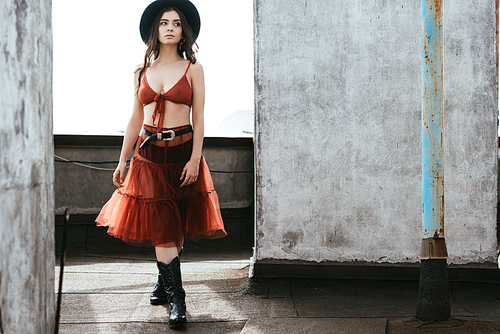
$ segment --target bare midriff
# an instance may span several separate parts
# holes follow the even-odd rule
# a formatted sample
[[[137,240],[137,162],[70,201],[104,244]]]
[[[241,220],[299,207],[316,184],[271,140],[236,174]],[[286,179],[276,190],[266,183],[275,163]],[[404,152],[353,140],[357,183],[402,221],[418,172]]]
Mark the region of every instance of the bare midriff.
[[[165,113],[163,121],[162,128],[172,128],[183,125],[190,124],[190,114],[191,108],[184,104],[176,103],[166,100],[165,103]],[[156,103],[156,101],[144,106],[144,124],[157,127],[160,117],[157,116],[154,123],[152,117]]]

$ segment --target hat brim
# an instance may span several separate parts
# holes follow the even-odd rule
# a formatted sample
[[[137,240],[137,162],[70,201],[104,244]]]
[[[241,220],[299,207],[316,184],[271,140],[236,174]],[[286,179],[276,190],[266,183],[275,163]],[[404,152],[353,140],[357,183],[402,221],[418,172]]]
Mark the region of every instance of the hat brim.
[[[142,40],[146,43],[148,37],[149,31],[157,14],[163,9],[169,7],[174,7],[181,11],[186,18],[188,22],[192,29],[195,39],[198,37],[201,23],[199,14],[197,9],[190,1],[186,0],[156,0],[149,5],[145,10],[142,15],[139,28]]]

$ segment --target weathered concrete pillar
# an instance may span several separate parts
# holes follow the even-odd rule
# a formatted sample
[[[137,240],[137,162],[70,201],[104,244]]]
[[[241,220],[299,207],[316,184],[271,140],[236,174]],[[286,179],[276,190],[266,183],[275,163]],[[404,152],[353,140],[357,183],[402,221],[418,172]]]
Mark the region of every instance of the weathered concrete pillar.
[[[50,0],[3,0],[0,6],[0,200],[0,333],[53,333],[55,324],[54,281],[54,230],[53,173],[52,108],[52,33]]]

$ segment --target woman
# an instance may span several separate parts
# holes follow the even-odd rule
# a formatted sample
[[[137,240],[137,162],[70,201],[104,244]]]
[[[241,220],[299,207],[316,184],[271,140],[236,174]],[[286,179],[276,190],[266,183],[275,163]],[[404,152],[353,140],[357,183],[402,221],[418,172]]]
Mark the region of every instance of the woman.
[[[169,326],[185,325],[185,293],[182,287],[179,256],[186,235],[195,240],[204,237],[216,238],[226,236],[219,208],[218,198],[214,190],[210,174],[201,152],[204,133],[204,77],[202,65],[196,60],[193,48],[200,29],[200,19],[196,7],[188,0],[157,0],[150,4],[143,13],[140,24],[141,37],[147,46],[144,62],[135,73],[136,90],[132,115],[126,130],[118,166],[113,175],[113,183],[119,187],[105,205],[96,220],[97,225],[109,226],[108,233],[129,243],[155,246],[159,274],[157,284],[152,292],[150,302],[156,305],[170,302]],[[126,161],[136,141],[135,151],[125,182]]]

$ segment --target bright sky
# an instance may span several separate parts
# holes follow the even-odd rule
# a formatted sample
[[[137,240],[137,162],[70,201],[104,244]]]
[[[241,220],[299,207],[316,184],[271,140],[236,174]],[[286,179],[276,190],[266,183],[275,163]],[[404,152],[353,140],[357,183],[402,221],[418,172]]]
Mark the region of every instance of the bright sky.
[[[64,0],[53,0],[53,49],[54,67],[53,82],[54,134],[123,134],[131,114],[134,88],[133,72],[137,64],[142,64],[146,48],[139,35],[139,22],[143,11],[153,0],[90,0],[79,2]],[[253,4],[253,0],[192,0],[198,9],[201,19],[201,30],[197,42],[199,46],[198,60],[204,66],[206,90],[205,123],[205,136],[225,135],[215,133],[220,124],[233,113],[244,110],[253,110]],[[244,126],[253,128],[253,123]]]

